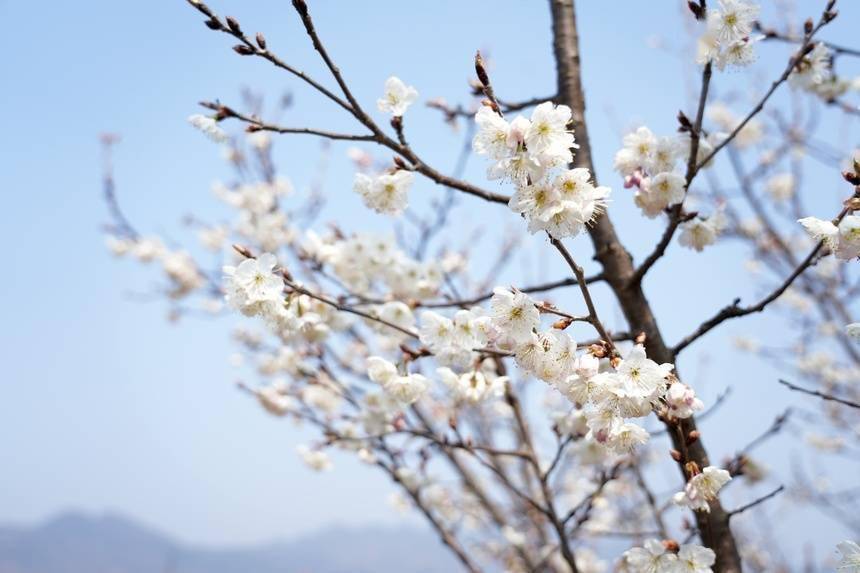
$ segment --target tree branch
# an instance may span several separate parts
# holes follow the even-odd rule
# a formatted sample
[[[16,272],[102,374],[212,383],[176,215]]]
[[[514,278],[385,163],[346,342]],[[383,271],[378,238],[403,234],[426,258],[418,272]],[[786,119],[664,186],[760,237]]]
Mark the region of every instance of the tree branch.
[[[851,407],[860,409],[860,403],[854,402],[849,400],[826,394],[821,392],[800,387],[782,379],[779,379],[778,382],[793,391],[801,392],[810,395],[815,396],[827,401],[832,401]]]

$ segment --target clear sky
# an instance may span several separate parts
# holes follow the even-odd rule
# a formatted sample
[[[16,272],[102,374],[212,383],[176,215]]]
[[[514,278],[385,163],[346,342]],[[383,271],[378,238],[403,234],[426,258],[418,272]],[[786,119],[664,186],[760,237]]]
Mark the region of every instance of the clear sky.
[[[184,122],[201,98],[238,102],[241,87],[252,86],[272,101],[285,91],[294,93],[295,105],[281,120],[284,124],[351,131],[350,118],[265,62],[234,55],[228,37],[208,31],[186,2],[0,2],[0,18],[7,24],[0,38],[4,143],[0,157],[0,185],[6,198],[0,221],[8,272],[1,285],[3,305],[0,394],[0,521],[36,521],[65,509],[110,510],[132,515],[189,541],[208,544],[257,542],[335,523],[391,522],[399,518],[385,501],[391,487],[377,474],[344,458],[335,459],[341,470],[320,476],[301,467],[293,451],[303,434],[267,416],[233,387],[237,375],[228,364],[230,328],[242,322],[236,317],[167,324],[164,303],[139,301],[131,294],[151,292],[158,273],[109,256],[99,227],[109,220],[101,200],[98,134],[107,130],[123,135],[115,159],[118,193],[128,215],[143,232],[158,232],[178,242],[194,241],[179,219],[190,211],[204,218],[225,216],[208,189],[213,180],[229,174],[217,148]],[[507,101],[554,92],[548,11],[543,1],[336,2],[310,1],[321,34],[360,100],[370,108],[392,73],[418,88],[423,99],[442,95],[451,102],[468,102],[466,87],[476,47],[492,53],[495,90]],[[596,0],[579,2],[588,115],[599,178],[614,189],[613,216],[633,254],[641,256],[657,238],[663,223],[643,221],[610,166],[624,129],[645,122],[659,133],[671,133],[678,109],[690,109],[690,53],[683,23],[683,2],[620,2],[611,10]],[[708,401],[730,384],[735,391],[728,405],[702,428],[717,461],[765,428],[777,413],[796,400],[775,384],[776,373],[756,360],[730,351],[731,334],[773,332],[776,321],[752,316],[702,340],[678,365]],[[698,256],[671,245],[671,262],[659,265],[646,284],[667,339],[673,342],[735,296],[751,297],[757,291],[744,285],[743,251],[731,245]],[[329,83],[288,1],[212,0],[217,13],[236,15],[247,31],[263,31],[275,52]],[[379,229],[385,221],[362,210],[350,190],[351,167],[342,144],[333,146],[325,187],[336,199],[324,215],[331,220],[350,214],[352,228]],[[409,113],[410,138],[430,163],[449,170],[462,143],[431,110],[416,108]],[[762,74],[749,86],[747,75],[716,73],[715,94],[735,94],[739,112],[749,107],[748,89],[757,89],[777,75],[790,51],[783,45],[760,46]],[[306,138],[277,141],[279,167],[300,189],[310,184],[321,149],[318,141]],[[456,221],[480,220],[489,228],[517,222],[515,216],[502,209],[464,199]],[[789,459],[797,449],[786,436],[760,451],[764,461],[788,479]],[[833,41],[850,44],[860,5],[845,1],[840,18],[825,34]],[[840,118],[825,117],[822,132],[831,144],[850,150],[856,143],[856,124],[836,124]],[[822,217],[834,211],[838,176],[821,174]],[[819,524],[813,537],[830,546],[842,539],[839,527],[812,513]],[[584,236],[571,244],[575,255],[586,262],[591,247]],[[483,183],[484,161],[475,159],[466,176]],[[824,2],[802,2],[806,15],[818,14]],[[413,193],[438,193],[440,189],[425,181]],[[652,41],[658,31],[664,36],[663,50]],[[550,279],[563,271],[548,261]],[[621,328],[618,314],[609,321]]]

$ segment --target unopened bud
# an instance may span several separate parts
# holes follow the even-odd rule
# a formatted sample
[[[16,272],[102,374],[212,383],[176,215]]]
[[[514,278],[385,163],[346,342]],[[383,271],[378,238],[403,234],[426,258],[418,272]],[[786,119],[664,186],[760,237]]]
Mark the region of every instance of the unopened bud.
[[[681,454],[679,451],[675,449],[671,449],[670,451],[670,455],[676,462],[680,462],[682,458]]]
[[[235,251],[241,255],[247,258],[254,258],[253,254],[246,247],[236,244],[231,245]]]
[[[860,197],[856,196],[846,200],[843,204],[848,210],[853,211],[860,211]]]
[[[813,30],[814,26],[814,21],[810,18],[808,18],[804,23],[804,30],[805,34],[809,35]]]
[[[692,430],[687,436],[687,445],[689,445],[693,443],[698,440],[700,436],[700,432],[697,430]]]
[[[679,111],[677,115],[677,119],[679,123],[679,132],[687,132],[692,130],[692,124],[689,119],[683,111]]]
[[[475,57],[475,68],[477,76],[483,87],[487,87],[490,83],[488,75],[485,68],[483,58],[478,50]]]
[[[407,164],[405,162],[400,156],[394,156],[393,161],[396,167],[401,170],[411,170]]]
[[[243,44],[238,44],[233,47],[234,51],[239,54],[245,56],[253,55],[255,53],[253,49]]]
[[[574,321],[573,319],[568,317],[564,317],[557,321],[552,324],[552,328],[559,330],[564,330],[568,328]]]
[[[646,340],[647,336],[645,332],[640,332],[635,338],[634,340],[636,344],[643,344]]]
[[[702,20],[704,16],[704,11],[702,6],[692,0],[688,0],[688,7],[691,11],[697,20]]]
[[[267,46],[266,40],[263,34],[259,32],[258,32],[255,37],[256,41],[258,45],[261,49],[265,50]]]
[[[604,346],[599,344],[593,344],[588,347],[588,352],[597,358],[603,358],[607,355],[606,350]]]
[[[688,475],[692,477],[701,473],[701,471],[698,465],[695,461],[690,461],[685,464],[684,468]]]
[[[304,0],[293,0],[293,6],[299,13],[303,18],[308,16],[308,9],[307,5]]]
[[[212,30],[220,30],[224,28],[220,21],[216,18],[212,18],[205,21],[204,22],[207,27]]]
[[[227,16],[226,21],[229,29],[233,32],[237,34],[241,34],[242,32],[239,23],[235,18],[231,16]]]
[[[848,171],[843,171],[842,175],[845,180],[855,186],[860,185],[860,173]]]

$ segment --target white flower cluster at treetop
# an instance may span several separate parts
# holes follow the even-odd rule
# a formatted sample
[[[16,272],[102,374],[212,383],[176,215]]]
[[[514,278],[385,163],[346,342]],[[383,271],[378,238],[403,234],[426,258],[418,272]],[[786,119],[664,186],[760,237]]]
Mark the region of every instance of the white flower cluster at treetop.
[[[753,47],[757,41],[761,40],[763,36],[752,36],[753,26],[760,10],[758,5],[742,0],[718,0],[718,8],[709,10],[706,21],[706,30],[699,40],[697,62],[701,64],[712,62],[721,70],[728,66],[742,67],[750,64],[754,59]]]
[[[567,106],[544,102],[535,108],[529,120],[521,115],[509,122],[491,107],[483,105],[474,118],[479,129],[473,140],[473,149],[476,153],[487,156],[494,162],[487,171],[490,179],[507,178],[515,184],[516,191],[509,201],[510,208],[525,217],[531,234],[543,229],[557,239],[578,235],[605,207],[610,191],[608,187],[594,187],[590,172],[583,168],[568,170],[567,166],[573,159],[572,149],[577,147],[570,127],[571,111]]]

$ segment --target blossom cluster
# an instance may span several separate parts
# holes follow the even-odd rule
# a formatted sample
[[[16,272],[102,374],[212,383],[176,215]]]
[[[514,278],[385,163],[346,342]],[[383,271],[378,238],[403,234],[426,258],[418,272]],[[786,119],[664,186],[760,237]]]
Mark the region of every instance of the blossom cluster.
[[[158,237],[129,237],[109,235],[106,240],[108,249],[116,256],[124,256],[129,255],[144,263],[149,263],[156,260],[161,262],[163,271],[169,280],[171,285],[168,294],[174,298],[182,297],[203,286],[205,279],[191,256],[187,251],[182,250],[170,251]]]
[[[396,242],[392,237],[367,233],[361,233],[348,237],[335,233],[321,236],[312,231],[307,231],[302,247],[305,254],[321,264],[328,265],[337,278],[357,294],[370,295],[380,288],[385,288],[385,294],[398,299],[425,299],[436,294],[444,276],[444,267],[440,261],[423,262],[413,259],[396,246]]]
[[[556,239],[578,235],[605,207],[610,191],[608,187],[594,187],[590,172],[585,168],[565,169],[573,158],[572,150],[577,147],[573,132],[569,129],[571,110],[567,106],[544,102],[534,109],[529,120],[521,115],[509,122],[490,106],[482,106],[475,116],[478,131],[473,140],[473,150],[478,154],[488,156],[494,163],[489,167],[487,175],[491,179],[508,179],[516,185],[516,191],[509,201],[510,208],[526,217],[529,232],[546,231]]]
[[[247,258],[237,266],[227,265],[223,266],[225,298],[229,305],[247,316],[260,316],[280,338],[286,340],[297,338],[309,341],[319,341],[325,339],[331,332],[344,329],[348,324],[345,318],[329,305],[305,294],[293,292],[288,295],[284,293],[284,281],[278,269],[276,257],[270,253],[264,253],[255,258]]]
[[[789,83],[793,88],[800,89],[813,94],[825,101],[832,101],[852,90],[860,89],[860,83],[857,78],[851,80],[838,76],[833,69],[833,54],[825,43],[815,43],[813,48],[800,59],[794,67],[788,79]]]
[[[622,360],[602,360],[590,352],[578,353],[577,341],[558,328],[540,332],[540,312],[537,303],[523,292],[498,287],[490,300],[491,312],[485,315],[480,309],[460,310],[450,319],[432,311],[425,311],[421,317],[420,338],[441,363],[461,367],[475,362],[481,349],[489,345],[510,350],[523,371],[544,381],[556,389],[578,408],[578,419],[564,418],[560,422],[578,425],[585,429],[584,437],[618,453],[624,453],[647,441],[648,433],[641,427],[625,419],[645,417],[655,410],[668,417],[678,419],[687,417],[704,407],[691,388],[674,379],[671,364],[658,364],[648,359],[642,345],[635,345]],[[460,387],[471,388],[471,395],[484,397],[492,387],[483,373],[476,371],[460,375],[446,367],[438,372],[450,387],[459,382]]]
[[[759,35],[753,37],[752,33],[756,19],[760,9],[758,5],[742,0],[718,0],[719,8],[709,10],[706,19],[706,30],[699,39],[698,46],[697,63],[702,64],[712,62],[721,70],[728,66],[742,67],[750,64],[754,59],[754,44],[764,37]]]

